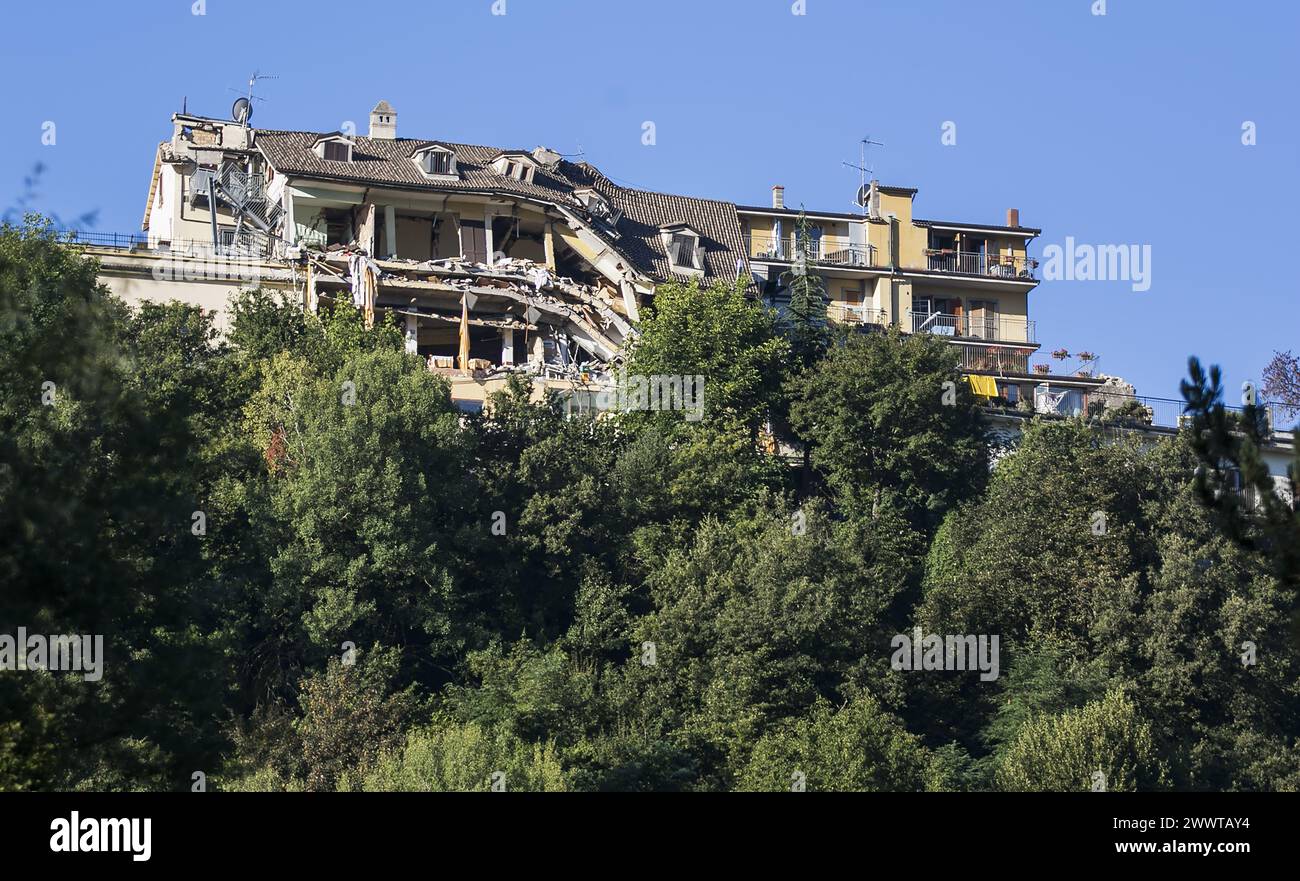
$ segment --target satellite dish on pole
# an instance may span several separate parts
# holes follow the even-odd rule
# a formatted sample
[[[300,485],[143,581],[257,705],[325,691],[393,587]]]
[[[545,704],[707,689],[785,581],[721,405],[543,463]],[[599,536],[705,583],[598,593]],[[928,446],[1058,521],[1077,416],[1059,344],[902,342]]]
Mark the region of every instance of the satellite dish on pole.
[[[869,207],[868,202],[870,195],[870,186],[863,184],[858,190],[856,198],[856,204],[862,207]]]
[[[234,120],[241,124],[245,124],[251,116],[252,106],[248,98],[244,97],[240,97],[233,103],[231,113]]]

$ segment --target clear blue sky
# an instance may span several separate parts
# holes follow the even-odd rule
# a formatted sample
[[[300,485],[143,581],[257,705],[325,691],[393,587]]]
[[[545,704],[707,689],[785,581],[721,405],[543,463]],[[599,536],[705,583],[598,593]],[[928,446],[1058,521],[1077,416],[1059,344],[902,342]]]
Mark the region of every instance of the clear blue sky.
[[[255,125],[329,131],[352,119],[364,134],[369,107],[382,97],[397,107],[401,135],[526,148],[539,144],[584,155],[619,183],[763,205],[774,182],[785,185],[789,205],[848,211],[858,178],[840,162],[855,159],[864,133],[886,143],[870,159],[884,183],[919,187],[919,216],[1002,224],[1007,207],[1019,207],[1023,223],[1045,230],[1038,247],[1070,237],[1085,243],[1151,245],[1152,289],[1135,294],[1128,283],[1044,282],[1030,297],[1043,348],[1098,351],[1103,371],[1126,376],[1146,395],[1174,397],[1189,353],[1224,365],[1230,390],[1258,376],[1273,349],[1297,348],[1296,244],[1300,157],[1295,91],[1300,79],[1300,4],[1291,0],[1108,0],[1106,17],[1091,15],[1092,0],[806,0],[806,15],[794,16],[790,0],[506,0],[504,16],[492,16],[492,0],[444,0],[286,3],[207,0],[205,16],[191,14],[192,0],[8,4],[3,57],[6,112],[0,116],[0,208],[12,205],[35,162],[48,166],[36,205],[66,218],[97,208],[99,231],[138,231],[155,144],[169,136],[169,117],[187,96],[189,111],[224,116],[253,68],[280,76],[261,85]],[[941,145],[943,122],[957,123],[957,146]],[[657,145],[642,146],[642,122],[656,124]],[[1257,145],[1242,146],[1241,126],[1256,122]],[[45,120],[57,124],[55,146],[40,143]]]

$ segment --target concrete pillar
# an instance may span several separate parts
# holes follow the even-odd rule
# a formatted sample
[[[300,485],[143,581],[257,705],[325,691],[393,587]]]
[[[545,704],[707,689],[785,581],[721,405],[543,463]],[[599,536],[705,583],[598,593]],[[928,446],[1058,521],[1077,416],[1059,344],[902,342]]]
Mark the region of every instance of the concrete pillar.
[[[294,216],[294,208],[292,192],[292,188],[286,185],[282,193],[281,204],[284,218],[282,227],[284,243],[288,246],[296,245],[296,224]]]
[[[545,225],[544,242],[544,257],[547,268],[553,272],[556,270],[556,260],[554,240],[554,223],[548,220]]]
[[[386,250],[384,256],[392,256],[397,254],[397,240],[396,217],[395,206],[391,205],[385,205],[385,226]]]
[[[501,364],[506,365],[514,365],[514,360],[513,344],[514,336],[514,332],[513,328],[503,328],[501,332]]]
[[[412,354],[418,354],[418,316],[411,314],[405,315],[405,351]]]

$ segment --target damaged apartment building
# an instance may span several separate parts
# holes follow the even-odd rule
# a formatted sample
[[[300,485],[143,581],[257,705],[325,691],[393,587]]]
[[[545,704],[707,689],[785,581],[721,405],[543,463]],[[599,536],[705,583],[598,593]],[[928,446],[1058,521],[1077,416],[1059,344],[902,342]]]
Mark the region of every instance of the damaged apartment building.
[[[529,377],[535,392],[552,388],[585,410],[607,392],[657,285],[673,281],[728,282],[751,277],[750,292],[779,310],[789,301],[786,282],[795,268],[811,266],[825,283],[830,319],[866,334],[889,328],[941,337],[954,348],[973,395],[986,407],[993,433],[1014,438],[1032,416],[1103,416],[1152,438],[1175,434],[1182,422],[1181,401],[1138,397],[1131,385],[1097,371],[1097,354],[1050,352],[1055,363],[1043,362],[1029,298],[1041,280],[1029,247],[1041,230],[1021,224],[1018,210],[1008,210],[1003,225],[915,217],[916,189],[862,182],[855,213],[787,209],[783,187],[773,187],[771,205],[748,205],[620,187],[586,162],[572,162],[547,147],[519,150],[399,137],[397,111],[382,100],[370,112],[368,137],[347,131],[313,132],[253,128],[244,101],[227,120],[180,113],[173,115],[171,137],[157,146],[141,234],[75,233],[72,238],[100,263],[100,279],[127,302],[181,300],[214,311],[223,328],[232,287],[277,289],[309,311],[341,301],[354,303],[371,323],[392,320],[403,330],[407,349],[449,380],[453,398],[463,410],[476,410],[515,373]],[[1266,459],[1279,484],[1284,482],[1293,439],[1270,424]]]
[[[363,310],[368,323],[393,317],[404,334],[407,348],[451,380],[454,399],[472,410],[511,373],[525,373],[542,384],[575,391],[600,385],[635,333],[640,309],[658,285],[669,280],[734,281],[745,268],[740,220],[732,203],[629,189],[615,184],[586,162],[571,162],[549,149],[518,150],[398,137],[397,111],[383,100],[370,113],[369,136],[253,128],[244,120],[222,120],[175,114],[172,138],[158,145],[140,242],[100,253],[103,279],[127,300],[182,298],[222,313],[234,278],[287,292],[310,310],[345,299]],[[178,276],[159,273],[157,263],[181,259],[200,264],[210,259],[215,270]]]

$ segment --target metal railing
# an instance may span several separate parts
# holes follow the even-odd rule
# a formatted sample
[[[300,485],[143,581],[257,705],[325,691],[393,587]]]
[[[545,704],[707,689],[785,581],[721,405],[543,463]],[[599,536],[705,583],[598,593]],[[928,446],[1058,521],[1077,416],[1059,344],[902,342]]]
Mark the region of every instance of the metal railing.
[[[1022,375],[1029,373],[1030,352],[993,347],[958,345],[961,369],[988,373]]]
[[[176,239],[150,241],[148,234],[135,233],[130,234],[72,230],[58,232],[58,240],[66,244],[83,246],[97,249],[130,251],[158,255],[169,255],[198,258],[227,257],[252,258],[264,258],[268,247],[274,248],[276,240],[268,242],[264,236],[252,235],[215,245],[209,240]]]
[[[129,234],[72,230],[62,230],[57,233],[58,240],[63,243],[118,250],[149,250],[148,235],[143,233],[133,233]]]
[[[1184,414],[1185,400],[1123,394],[1103,389],[1091,390],[1087,395],[1086,413],[1091,417],[1120,426],[1179,428],[1190,419]],[[1259,407],[1265,421],[1260,427],[1264,434],[1270,434],[1276,425],[1274,406],[1263,402]],[[1225,410],[1234,413],[1243,413],[1244,407],[1225,404]]]
[[[991,254],[977,252],[941,251],[929,250],[926,254],[926,266],[931,271],[1011,279],[1036,280],[1038,261],[1024,256]]]
[[[911,332],[1003,342],[1034,343],[1036,334],[1036,325],[1034,321],[1022,317],[979,314],[954,315],[941,313],[909,312]]]
[[[889,317],[887,311],[868,306],[836,302],[830,302],[828,306],[828,317],[837,322],[848,324],[886,326],[890,324]]]
[[[823,265],[868,267],[874,266],[873,250],[870,245],[846,242],[841,239],[826,236],[800,241],[793,235],[780,237],[762,234],[752,234],[746,237],[746,243],[751,259],[765,259],[792,262],[798,257],[802,248],[809,258]]]
[[[874,266],[874,250],[871,246],[863,244],[848,244],[832,241],[828,242],[823,239],[820,244],[821,254],[817,259],[819,263],[836,266],[869,267]]]

